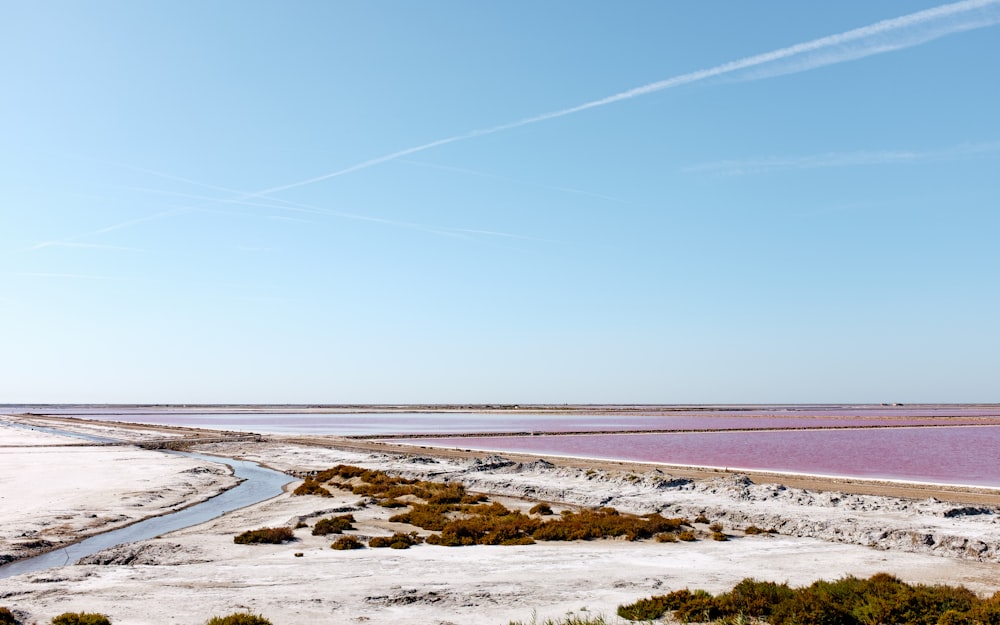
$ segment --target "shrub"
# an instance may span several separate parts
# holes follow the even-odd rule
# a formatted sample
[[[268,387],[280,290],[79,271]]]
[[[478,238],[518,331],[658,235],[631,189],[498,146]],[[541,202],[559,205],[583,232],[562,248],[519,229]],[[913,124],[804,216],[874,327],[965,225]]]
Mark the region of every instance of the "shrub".
[[[1000,625],[1000,594],[983,601],[965,587],[910,585],[891,575],[879,573],[866,580],[849,576],[832,582],[818,581],[807,587],[792,589],[785,584],[744,579],[729,592],[718,596],[699,590],[692,593],[686,590],[640,600],[632,604],[620,606],[617,613],[624,618],[635,620],[655,620],[671,609],[675,618],[683,622],[700,622],[722,618],[721,623],[765,622],[775,625]]]
[[[647,599],[641,599],[632,604],[618,606],[617,614],[623,618],[630,620],[650,621],[660,618],[667,610],[676,610],[694,596],[688,589],[681,589],[664,595],[651,597]]]
[[[533,534],[536,540],[587,540],[599,538],[623,536],[629,540],[636,540],[650,538],[660,532],[677,530],[683,522],[679,519],[667,519],[657,514],[648,515],[643,517],[623,514],[612,508],[603,508],[596,511],[588,510],[577,512],[564,511],[560,518],[541,524]]]
[[[254,530],[249,530],[234,537],[234,543],[239,544],[279,544],[296,539],[293,532],[289,527],[276,527],[274,528],[262,528]]]
[[[716,541],[728,541],[728,536],[724,533],[720,531],[716,531],[711,534],[711,538]]]
[[[703,514],[695,518],[694,522],[697,523],[706,524],[710,523],[710,520]]]
[[[682,603],[674,612],[675,617],[685,623],[710,621],[718,618],[721,614],[715,598],[709,592],[702,590],[696,590],[690,598]]]
[[[331,549],[342,550],[362,549],[364,546],[356,537],[347,535],[339,538],[331,545]]]
[[[774,607],[792,597],[795,592],[786,584],[777,584],[773,582],[755,580],[751,578],[746,578],[740,582],[729,592],[718,597],[718,604],[722,612],[727,615],[741,615],[760,618],[769,615]]]
[[[755,535],[763,533],[763,530],[754,525],[751,525],[744,529],[744,534],[749,535]]]
[[[696,540],[696,537],[693,531],[688,530],[686,531],[682,531],[677,534],[677,538],[682,541],[691,542]]]
[[[406,507],[410,504],[403,502],[396,499],[388,498],[378,500],[377,504],[378,506],[391,509],[394,508],[399,508]]]
[[[552,515],[553,511],[549,505],[545,503],[538,503],[529,510],[529,514],[548,515]]]
[[[325,497],[332,497],[332,493],[319,482],[312,479],[307,479],[293,491],[293,495],[299,496],[310,495],[315,495]]]
[[[4,607],[0,607],[0,625],[18,625],[18,621],[15,616],[8,608]]]
[[[312,535],[321,536],[331,534],[339,534],[346,530],[353,529],[352,524],[355,520],[352,514],[346,514],[338,516],[320,519],[315,525],[312,531]]]
[[[414,532],[407,534],[397,532],[391,536],[387,537],[375,537],[369,540],[368,546],[374,548],[383,548],[406,549],[413,545],[422,543],[423,539]]]
[[[110,621],[105,615],[97,613],[84,613],[86,612],[75,613],[67,612],[54,617],[51,621],[51,625],[110,625]]]
[[[723,528],[723,524],[717,522],[715,523],[714,523],[709,526],[709,530],[716,533],[722,532]]]
[[[262,616],[253,614],[248,612],[238,612],[222,617],[216,616],[209,620],[206,625],[272,625],[270,621]]]
[[[673,533],[661,533],[657,534],[655,538],[657,542],[662,543],[674,543],[678,542],[678,536]]]

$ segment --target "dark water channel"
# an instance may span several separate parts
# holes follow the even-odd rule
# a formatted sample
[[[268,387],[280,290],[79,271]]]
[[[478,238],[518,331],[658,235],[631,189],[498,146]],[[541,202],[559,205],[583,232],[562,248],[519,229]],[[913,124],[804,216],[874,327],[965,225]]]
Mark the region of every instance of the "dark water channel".
[[[54,551],[0,566],[0,579],[13,576],[71,564],[84,557],[121,544],[149,539],[163,534],[209,521],[227,512],[245,507],[279,495],[285,485],[294,479],[283,473],[262,467],[256,463],[186,452],[164,452],[228,465],[233,468],[236,477],[243,480],[240,484],[211,499],[176,512],[144,520],[129,526],[103,533]]]

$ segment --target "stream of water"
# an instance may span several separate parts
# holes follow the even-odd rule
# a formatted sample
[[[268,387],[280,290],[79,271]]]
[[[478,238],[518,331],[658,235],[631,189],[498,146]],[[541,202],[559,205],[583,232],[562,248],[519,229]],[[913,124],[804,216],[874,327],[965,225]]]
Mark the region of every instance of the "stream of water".
[[[125,527],[96,535],[60,549],[34,557],[16,561],[0,566],[0,579],[74,563],[81,558],[121,544],[149,539],[167,533],[209,521],[227,512],[245,507],[279,495],[285,485],[294,479],[286,474],[262,467],[256,463],[186,452],[162,452],[187,456],[201,460],[225,464],[232,467],[236,477],[242,479],[241,483],[217,496],[203,502],[173,513],[147,519]]]

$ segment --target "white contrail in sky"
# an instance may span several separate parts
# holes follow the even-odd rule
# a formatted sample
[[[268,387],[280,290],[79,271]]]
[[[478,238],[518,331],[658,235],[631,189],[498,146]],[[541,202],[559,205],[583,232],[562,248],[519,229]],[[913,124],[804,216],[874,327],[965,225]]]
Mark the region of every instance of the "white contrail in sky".
[[[753,79],[798,72],[914,46],[951,34],[989,26],[1000,23],[1000,0],[964,0],[885,20],[866,26],[669,78],[578,105],[487,128],[476,130],[397,151],[322,175],[244,195],[241,199],[262,196],[327,180],[437,147],[484,136],[541,122],[715,77],[753,69],[762,71],[748,77]]]
[[[934,150],[917,151],[913,150],[894,150],[843,152],[830,152],[818,154],[738,160],[726,160],[701,164],[685,168],[685,172],[725,175],[740,175],[780,171],[866,165],[889,165],[946,161],[986,155],[994,155],[1000,152],[1000,142],[989,143],[965,144]]]

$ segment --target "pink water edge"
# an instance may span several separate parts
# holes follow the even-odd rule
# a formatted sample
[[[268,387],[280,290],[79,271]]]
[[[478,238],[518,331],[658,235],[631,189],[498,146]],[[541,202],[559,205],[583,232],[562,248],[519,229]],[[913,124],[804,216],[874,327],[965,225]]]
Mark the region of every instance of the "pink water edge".
[[[421,438],[407,441],[412,444],[491,451],[592,458],[789,473],[987,487],[1000,487],[1000,426],[964,426],[956,427],[864,429],[848,430],[796,430],[753,432],[700,432],[657,434],[616,434],[549,436]]]

